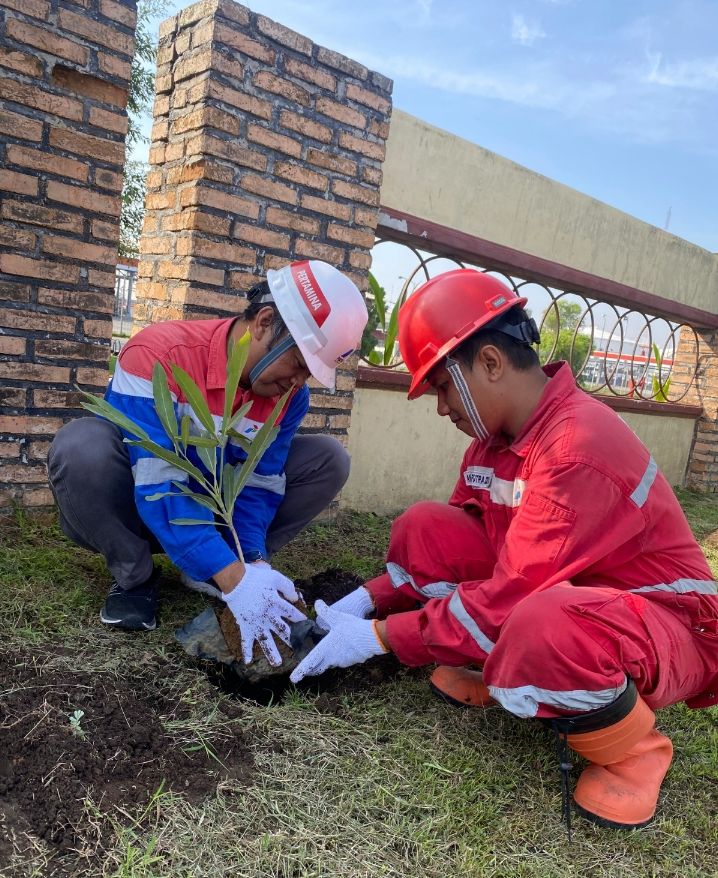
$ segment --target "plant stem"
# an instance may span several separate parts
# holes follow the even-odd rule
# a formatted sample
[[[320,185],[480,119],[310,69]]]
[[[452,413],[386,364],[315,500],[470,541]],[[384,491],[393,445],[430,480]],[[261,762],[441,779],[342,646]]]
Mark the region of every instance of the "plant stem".
[[[236,548],[239,560],[244,564],[244,558],[239,539],[233,523],[232,517],[230,512],[228,521],[228,525],[234,539]]]

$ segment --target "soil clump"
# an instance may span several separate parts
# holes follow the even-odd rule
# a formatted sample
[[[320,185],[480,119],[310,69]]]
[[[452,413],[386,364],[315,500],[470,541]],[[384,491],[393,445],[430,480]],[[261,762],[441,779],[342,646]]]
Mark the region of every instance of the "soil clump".
[[[343,697],[371,689],[394,678],[403,667],[393,655],[379,656],[363,664],[345,669],[331,669],[323,674],[306,678],[297,685],[298,690],[320,695],[316,706],[330,713],[336,713]],[[249,680],[242,669],[216,663],[208,663],[206,667],[208,679],[223,692],[267,706],[279,703],[292,686],[288,675],[297,663],[291,660],[280,668],[271,668],[262,656],[260,662],[262,670],[267,666],[265,675],[255,674]],[[309,608],[320,598],[331,605],[363,584],[364,580],[354,574],[331,569],[307,579],[296,580],[295,585]],[[227,643],[234,654],[240,656],[241,652],[235,638]],[[282,656],[286,658],[289,648],[277,641]],[[223,633],[227,633],[223,624]]]

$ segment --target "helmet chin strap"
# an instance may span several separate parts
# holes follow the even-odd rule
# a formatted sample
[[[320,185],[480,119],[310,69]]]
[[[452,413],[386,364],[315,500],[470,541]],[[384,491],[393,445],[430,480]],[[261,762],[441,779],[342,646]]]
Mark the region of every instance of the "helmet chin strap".
[[[489,438],[489,433],[482,421],[469,390],[466,380],[461,370],[460,363],[448,355],[445,362],[447,370],[450,374],[460,397],[470,423],[474,431],[476,436],[480,441],[484,441]]]
[[[254,383],[261,373],[292,347],[295,347],[295,342],[291,334],[287,334],[276,346],[268,351],[257,363],[249,373],[249,379],[250,385]]]

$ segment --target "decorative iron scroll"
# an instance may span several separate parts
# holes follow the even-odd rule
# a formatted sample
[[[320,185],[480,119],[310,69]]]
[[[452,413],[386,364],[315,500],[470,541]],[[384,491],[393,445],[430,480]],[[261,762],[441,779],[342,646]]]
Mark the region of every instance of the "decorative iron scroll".
[[[403,283],[392,299],[390,289],[387,310],[398,300],[401,304],[424,281],[453,268],[473,268],[501,279],[528,300],[527,308],[540,327],[542,339],[537,349],[542,363],[564,358],[570,363],[578,384],[588,392],[647,401],[676,403],[683,399],[694,384],[699,364],[699,340],[695,329],[686,323],[655,316],[568,288],[562,289],[514,272],[499,271],[444,254],[439,255],[387,237],[378,237],[372,252],[373,259],[386,247],[396,248],[393,259],[373,260],[389,265],[374,272],[379,285],[388,288],[400,279]],[[397,346],[387,357],[388,363],[378,368],[405,369]],[[379,349],[384,344],[386,335],[379,326],[373,339]],[[402,274],[392,273],[391,262],[401,265]],[[368,353],[361,358],[369,364]]]

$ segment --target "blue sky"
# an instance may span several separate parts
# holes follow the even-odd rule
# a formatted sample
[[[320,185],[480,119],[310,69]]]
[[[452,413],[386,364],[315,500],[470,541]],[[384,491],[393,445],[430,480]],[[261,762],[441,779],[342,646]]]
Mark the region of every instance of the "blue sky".
[[[249,7],[305,35],[317,43],[350,56],[394,79],[394,106],[663,229],[710,250],[718,252],[718,0],[509,0],[501,3],[484,0],[361,0],[252,0]],[[169,6],[169,14],[190,4],[176,1]]]

